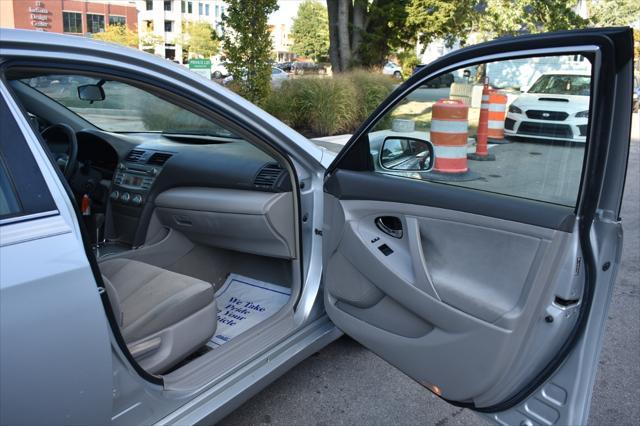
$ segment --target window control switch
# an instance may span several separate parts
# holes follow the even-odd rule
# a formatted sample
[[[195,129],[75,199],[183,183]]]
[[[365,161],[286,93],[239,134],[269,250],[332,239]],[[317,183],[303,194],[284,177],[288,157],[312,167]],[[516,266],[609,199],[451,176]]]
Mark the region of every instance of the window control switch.
[[[386,244],[383,244],[377,247],[385,256],[387,256],[391,255],[394,251]]]

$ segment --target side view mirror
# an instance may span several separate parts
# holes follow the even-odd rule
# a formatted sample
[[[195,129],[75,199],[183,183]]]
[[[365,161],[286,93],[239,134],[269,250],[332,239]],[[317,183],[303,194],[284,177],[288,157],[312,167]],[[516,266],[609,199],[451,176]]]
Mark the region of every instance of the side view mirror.
[[[524,85],[520,87],[520,92],[524,93],[528,92],[528,91],[530,87],[526,85]]]
[[[95,101],[103,101],[105,98],[105,93],[103,88],[101,84],[88,84],[86,85],[82,85],[77,88],[79,100],[94,102]]]
[[[384,139],[379,157],[381,168],[392,171],[413,172],[429,172],[433,167],[435,159],[433,145],[428,141],[409,137],[399,136],[390,136]]]

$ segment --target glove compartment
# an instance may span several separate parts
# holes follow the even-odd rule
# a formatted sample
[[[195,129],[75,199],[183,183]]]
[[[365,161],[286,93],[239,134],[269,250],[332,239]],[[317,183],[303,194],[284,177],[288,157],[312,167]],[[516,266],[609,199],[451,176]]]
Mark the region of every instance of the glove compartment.
[[[265,256],[291,259],[295,257],[294,230],[294,209],[291,192],[275,193],[217,188],[181,187],[168,190],[158,195],[155,200],[156,214],[164,226],[178,230],[195,243]]]

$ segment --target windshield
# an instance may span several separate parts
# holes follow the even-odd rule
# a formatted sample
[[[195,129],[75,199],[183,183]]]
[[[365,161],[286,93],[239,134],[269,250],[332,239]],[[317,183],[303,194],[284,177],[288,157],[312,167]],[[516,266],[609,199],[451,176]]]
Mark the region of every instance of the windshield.
[[[234,137],[232,133],[208,120],[143,90],[125,83],[78,75],[47,75],[20,80],[26,84],[59,103],[100,129],[113,132],[156,132],[227,137]],[[78,86],[100,83],[104,91],[104,99],[91,101],[79,99]]]
[[[590,96],[590,76],[584,75],[574,75],[548,74],[540,77],[531,87],[528,92],[530,93],[551,94],[571,95]]]

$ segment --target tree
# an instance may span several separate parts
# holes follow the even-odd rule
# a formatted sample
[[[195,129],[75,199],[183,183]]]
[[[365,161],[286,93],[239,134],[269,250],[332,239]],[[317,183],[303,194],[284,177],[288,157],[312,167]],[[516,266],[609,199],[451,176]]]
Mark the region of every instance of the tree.
[[[359,65],[367,67],[375,65],[381,65],[390,53],[397,50],[411,47],[415,38],[415,28],[407,22],[408,13],[407,7],[411,0],[327,0],[330,44],[329,52],[333,70],[339,72]]]
[[[153,34],[153,27],[151,23],[148,23],[144,30],[139,29],[139,40],[140,48],[144,50],[146,49],[153,48],[157,45],[163,43],[163,37],[159,35]]]
[[[315,0],[306,0],[299,6],[297,14],[293,21],[291,35],[293,39],[292,52],[298,55],[312,58],[317,61],[323,60],[328,57],[329,47],[329,30],[327,8],[322,4]]]
[[[640,18],[640,3],[636,0],[605,0],[595,1],[591,0],[588,4],[588,8],[591,22],[596,26],[616,26],[629,25]]]
[[[125,46],[137,48],[139,43],[139,39],[137,33],[129,29],[124,25],[108,25],[103,32],[92,34],[92,38],[102,41],[120,44]]]
[[[578,28],[586,25],[588,21],[580,17],[573,9],[576,0],[462,0],[455,2],[448,0],[411,0],[408,10],[408,22],[418,28],[420,41],[425,45],[436,39],[444,39],[450,46],[456,39],[464,45],[468,34],[473,32],[478,33],[483,41],[498,37]]]
[[[393,0],[391,1],[379,1],[371,3],[367,11],[365,22],[366,26],[362,36],[362,40],[356,52],[356,57],[360,65],[367,66],[382,65],[393,51],[394,52],[414,50],[417,32],[416,27],[407,22],[408,14],[407,8],[409,0]]]
[[[240,94],[252,102],[259,104],[265,100],[269,93],[270,89],[271,67],[268,61],[270,57],[271,47],[270,33],[267,19],[270,14],[278,9],[277,0],[228,0],[226,11],[223,18],[226,28],[223,40],[228,62],[227,68],[238,86]]]
[[[219,48],[219,41],[214,28],[209,23],[201,21],[193,22],[183,21],[183,33],[181,43],[184,49],[188,51],[190,56],[202,56],[207,58],[216,54]]]

